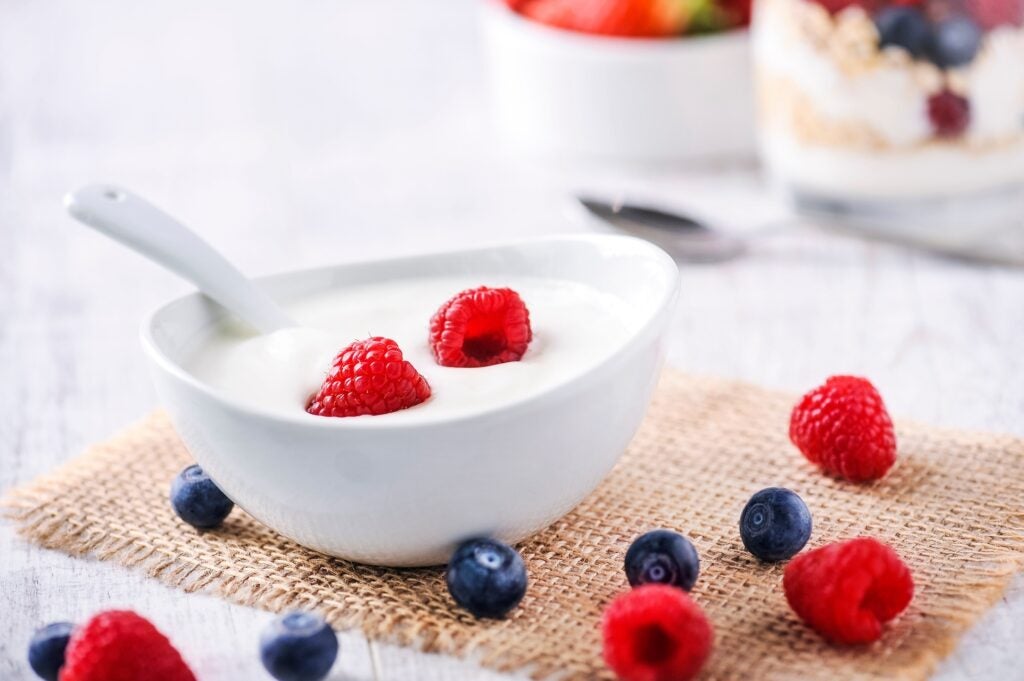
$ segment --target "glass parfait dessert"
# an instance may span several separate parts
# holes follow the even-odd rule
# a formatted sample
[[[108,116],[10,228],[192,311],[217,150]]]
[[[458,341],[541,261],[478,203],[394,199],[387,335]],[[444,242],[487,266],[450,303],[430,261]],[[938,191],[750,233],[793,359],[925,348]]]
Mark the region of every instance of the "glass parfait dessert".
[[[770,173],[803,206],[841,214],[914,215],[966,204],[1018,201],[1024,182],[1024,0],[758,0],[755,7],[754,42],[762,154]]]

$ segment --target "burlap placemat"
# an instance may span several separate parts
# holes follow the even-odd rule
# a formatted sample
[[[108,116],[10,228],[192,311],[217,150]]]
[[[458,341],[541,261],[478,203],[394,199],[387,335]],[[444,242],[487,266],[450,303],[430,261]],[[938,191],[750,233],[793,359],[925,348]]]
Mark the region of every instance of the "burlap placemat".
[[[667,372],[644,425],[618,467],[601,487],[572,513],[522,546],[531,580],[527,597],[509,620],[481,622],[452,607],[440,570],[391,570],[354,565],[306,551],[236,510],[221,530],[198,533],[177,520],[166,502],[169,481],[190,459],[163,413],[156,413],[47,476],[8,495],[4,503],[23,535],[43,546],[141,568],[157,579],[190,591],[211,590],[233,601],[274,611],[296,608],[316,609],[338,628],[359,628],[369,637],[449,654],[472,655],[487,667],[571,679],[612,678],[600,660],[599,618],[604,604],[627,587],[621,563],[630,540],[657,525],[677,529],[691,538],[701,554],[702,571],[694,594],[714,624],[717,645],[704,675],[710,679],[923,679],[953,646],[958,636],[999,597],[1010,577],[1024,566],[1024,441],[1001,436],[941,430],[899,423],[900,460],[885,480],[865,487],[835,481],[818,474],[787,441],[787,424],[794,397],[735,382],[693,377]],[[867,533],[892,544],[913,569],[917,590],[913,604],[877,644],[867,648],[838,648],[827,645],[792,615],[781,591],[782,566],[760,564],[743,550],[737,531],[738,516],[750,493],[770,485],[788,486],[802,495],[815,516],[811,546]]]

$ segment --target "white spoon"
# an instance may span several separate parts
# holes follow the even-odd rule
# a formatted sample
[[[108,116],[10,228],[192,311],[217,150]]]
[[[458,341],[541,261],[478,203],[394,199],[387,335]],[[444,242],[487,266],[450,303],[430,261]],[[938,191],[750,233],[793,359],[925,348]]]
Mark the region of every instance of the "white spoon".
[[[70,193],[65,198],[66,208],[74,218],[132,249],[196,285],[201,291],[263,334],[296,325],[282,309],[251,281],[201,238],[172,217],[133,193],[113,185],[97,184],[84,187]]]

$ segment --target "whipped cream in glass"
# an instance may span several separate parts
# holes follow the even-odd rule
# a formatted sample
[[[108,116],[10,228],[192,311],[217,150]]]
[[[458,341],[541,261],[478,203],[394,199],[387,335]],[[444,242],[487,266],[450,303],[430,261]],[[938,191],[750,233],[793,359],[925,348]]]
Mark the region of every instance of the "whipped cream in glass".
[[[305,414],[305,406],[320,386],[338,352],[353,341],[373,336],[387,336],[398,343],[405,357],[426,379],[433,390],[430,399],[415,407],[383,415],[344,418],[415,422],[456,417],[504,406],[552,388],[579,375],[611,355],[636,328],[631,311],[621,299],[576,282],[556,279],[500,276],[491,281],[451,276],[410,278],[340,287],[283,305],[301,326],[258,336],[232,321],[223,321],[198,341],[184,367],[200,380],[243,404],[283,414],[304,415],[311,419],[327,418]],[[429,321],[436,310],[455,293],[482,285],[511,288],[518,292],[529,309],[534,338],[522,360],[481,368],[454,368],[437,365],[428,343]]]
[[[933,199],[943,199],[943,211],[954,201],[1007,192],[1017,195],[1024,182],[1024,0],[1002,0],[1002,4],[965,0],[923,0],[913,3],[882,0],[868,4],[853,0],[757,0],[753,36],[759,104],[762,157],[777,182],[799,201],[852,213],[867,206],[876,215],[902,202],[926,209],[936,208]],[[925,214],[914,211],[914,220]]]

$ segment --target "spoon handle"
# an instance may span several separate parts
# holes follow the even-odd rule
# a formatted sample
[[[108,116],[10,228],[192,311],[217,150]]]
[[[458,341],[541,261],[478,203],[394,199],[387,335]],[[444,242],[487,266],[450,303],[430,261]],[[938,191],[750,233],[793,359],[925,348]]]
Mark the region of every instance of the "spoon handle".
[[[116,186],[96,184],[84,187],[70,193],[64,198],[67,209],[74,218],[134,250],[193,283],[203,292],[259,331],[265,333],[296,325],[280,307],[213,248],[181,223],[135,194]]]

